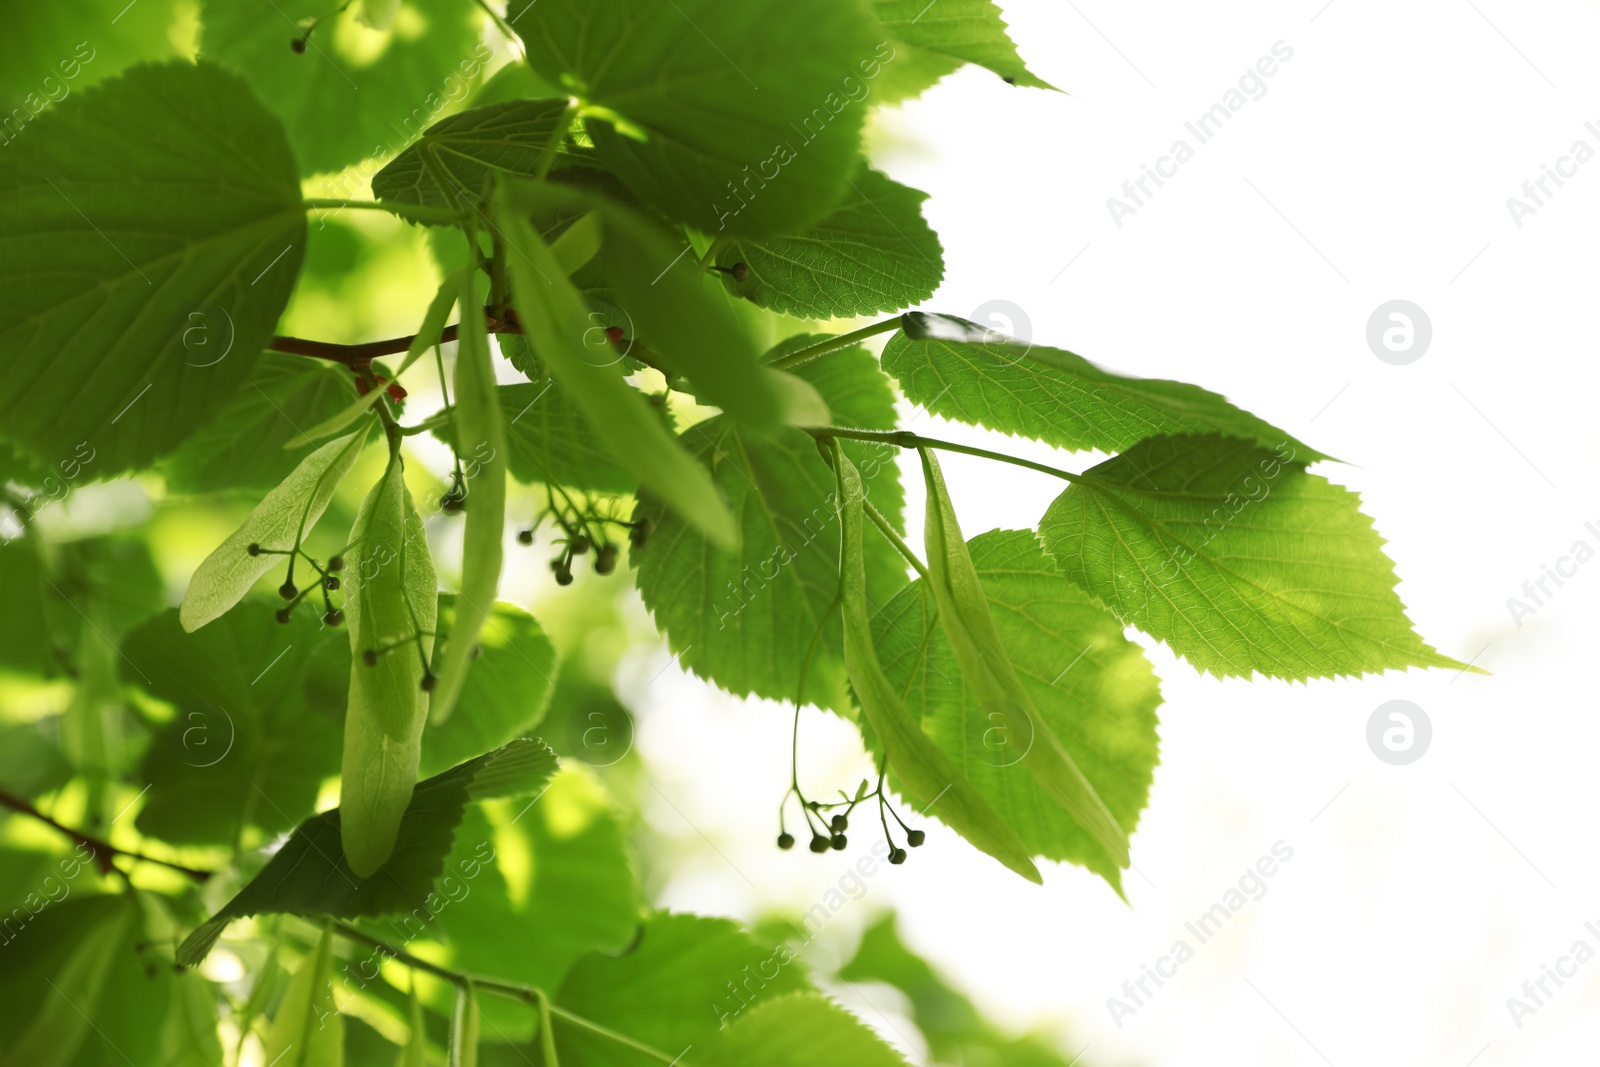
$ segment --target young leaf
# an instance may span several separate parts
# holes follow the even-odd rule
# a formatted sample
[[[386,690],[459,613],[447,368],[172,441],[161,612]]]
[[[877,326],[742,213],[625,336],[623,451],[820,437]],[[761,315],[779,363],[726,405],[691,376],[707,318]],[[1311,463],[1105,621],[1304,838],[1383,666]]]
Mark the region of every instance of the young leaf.
[[[1027,71],[1009,35],[1000,10],[991,0],[938,0],[938,6],[931,11],[923,0],[873,0],[873,9],[878,19],[895,37],[918,50],[962,62],[970,62],[991,70],[1010,84],[1047,89],[1055,88]]]
[[[1304,471],[1304,458],[1288,444],[1273,451],[1223,436],[1154,437],[1085,473],[1052,504],[1040,523],[1040,537],[1067,577],[1100,600],[1120,619],[1165,642],[1198,669],[1222,676],[1263,675],[1295,679],[1359,674],[1413,666],[1464,668],[1418,638],[1395,591],[1396,575],[1356,494]]]
[[[306,455],[308,443],[348,426],[354,416],[314,436],[302,436],[301,428],[322,423],[351,406],[357,398],[354,375],[345,367],[289,354],[268,351],[263,353],[248,384],[160,465],[170,490],[185,493],[202,493],[231,488],[267,490],[281,482]]]
[[[851,685],[864,716],[883,748],[888,766],[909,798],[928,808],[937,807],[936,816],[977,847],[1032,882],[1043,882],[1018,835],[923,732],[883,673],[873,643],[866,593],[866,571],[863,544],[864,488],[859,474],[846,456],[834,453],[842,543],[838,586],[842,603],[844,658]]]
[[[775,997],[813,990],[802,963],[789,945],[763,946],[731,920],[657,912],[643,923],[635,946],[621,957],[594,952],[575,963],[554,999],[558,1006],[656,1049],[680,1050],[688,1046],[707,1047],[720,1029],[749,1007]],[[556,1031],[562,1063],[603,1062],[616,1046],[588,1031],[565,1026]],[[733,979],[738,996],[727,989]],[[749,982],[749,975],[760,975],[759,982]]]
[[[937,603],[940,627],[954,654],[962,676],[981,706],[1011,708],[1031,727],[1031,742],[1024,750],[1021,759],[1049,797],[1059,804],[1102,846],[1117,868],[1129,865],[1127,833],[1037,708],[1019,676],[989,611],[988,601],[968,550],[936,458],[926,449],[920,451],[926,487],[925,539],[929,577],[927,581]]]
[[[425,313],[422,321],[393,377],[397,378],[413,365],[425,352],[439,344],[446,321],[459,296],[462,273],[451,273],[444,280]],[[284,448],[297,448],[342,429],[359,418],[386,394],[384,389],[374,388],[327,418],[293,437],[285,444]]]
[[[370,156],[398,153],[451,106],[464,100],[492,58],[492,50],[482,42],[482,16],[475,7],[448,0],[406,0],[393,24],[381,31],[359,24],[360,9],[314,0],[272,0],[270,7],[229,0],[206,0],[202,10],[200,50],[204,55],[243,74],[287,128],[302,174],[333,174]]]
[[[1166,380],[1130,378],[1111,373],[1068,351],[1011,341],[973,323],[949,316],[914,313],[903,316],[903,328],[887,343],[882,356],[884,368],[900,382],[908,398],[933,413],[950,419],[1030,438],[1067,450],[1124,451],[1147,437],[1163,434],[1225,434],[1269,448],[1288,442],[1304,464],[1328,458],[1213,393],[1190,384]]]
[[[848,1065],[852,1067],[908,1067],[905,1059],[856,1017],[819,993],[799,993],[764,1001],[749,1008],[722,1031],[701,1062],[708,1067],[814,1067],[819,1064]]]
[[[944,276],[941,243],[920,212],[926,194],[896,183],[870,167],[862,167],[851,180],[842,200],[826,217],[794,235],[732,241],[718,254],[717,263],[728,271],[722,277],[729,290],[765,308],[808,319],[844,318],[896,310],[919,303],[931,296]]]
[[[467,713],[451,716],[445,723],[430,725],[423,737],[421,773],[427,775],[446,769],[534,729],[541,722],[553,690],[557,670],[555,649],[535,619],[519,608],[503,602],[494,604],[476,640],[481,654],[472,661],[458,700]],[[439,626],[454,626],[458,601],[446,593],[439,598]]]
[[[359,876],[369,876],[388,859],[417,780],[428,695],[422,687],[436,633],[437,582],[422,523],[404,483],[403,461],[392,452],[388,469],[363,502],[351,531],[345,606],[353,658],[341,770],[341,839],[344,857]]]
[[[459,696],[478,636],[495,604],[502,564],[505,517],[507,448],[496,386],[494,365],[474,280],[476,272],[463,274],[460,305],[464,309],[455,368],[454,420],[458,453],[474,469],[468,480],[460,582],[453,625],[443,652],[443,661],[429,707],[430,719],[436,724],[446,721]]]
[[[596,150],[641,200],[707,233],[767,234],[797,229],[825,213],[844,190],[865,113],[854,69],[875,56],[870,24],[861,7],[849,0],[814,0],[801,6],[784,0],[747,0],[734,6],[699,0],[660,4],[642,0],[542,0],[538,32],[525,35],[529,63],[537,73],[582,100]]]
[[[1064,810],[1061,799],[1022,767],[1025,752],[1039,743],[1038,732],[1047,728],[1067,750],[1126,832],[1131,833],[1144,809],[1159,753],[1156,711],[1161,699],[1157,680],[1141,649],[1123,636],[1123,624],[1064,578],[1031,531],[990,531],[967,543],[996,631],[1031,701],[1026,707],[1008,699],[992,702],[981,696],[957,658],[942,628],[944,616],[923,581],[915,581],[874,617],[874,631],[884,671],[926,733],[991,802],[1035,856],[1078,863],[1099,874],[1120,892],[1121,872],[1102,841]]]
[[[240,601],[260,577],[284,563],[283,553],[296,548],[324,513],[339,483],[348,474],[360,454],[369,431],[369,426],[326,444],[310,454],[254,508],[243,524],[201,563],[192,576],[179,613],[183,628],[190,633],[219,617]],[[251,544],[259,546],[258,555],[248,552]]]
[[[568,99],[513,100],[470,109],[443,119],[428,128],[418,140],[372,177],[372,191],[377,198],[455,209],[461,196],[472,198],[483,193],[494,173],[535,177],[548,150],[570,156],[563,144],[571,116]]]
[[[332,932],[325,929],[315,948],[303,959],[294,974],[267,1032],[263,1052],[264,1061],[281,1067],[342,1067],[344,1060],[344,1022],[334,998],[332,985],[333,969]]]
[[[0,424],[6,437],[50,466],[71,455],[82,442],[95,449],[88,476],[102,479],[147,463],[180,443],[245,384],[288,299],[305,245],[304,208],[284,132],[238,78],[213,66],[175,63],[141,67],[63,100],[0,153],[0,376]],[[210,338],[200,352],[185,347],[201,324]]]
[[[506,259],[513,282],[515,303],[529,340],[569,398],[582,410],[609,451],[638,477],[643,486],[668,502],[678,512],[722,546],[732,546],[736,529],[726,505],[718,496],[707,472],[693,461],[653,414],[643,397],[625,383],[616,366],[597,366],[580,338],[592,324],[586,306],[523,215],[502,197],[497,203],[497,218],[510,252]]]
[[[250,915],[276,913],[347,918],[393,914],[422,907],[435,879],[446,869],[445,860],[469,803],[501,797],[513,797],[540,792],[557,768],[556,756],[543,742],[524,738],[418,783],[403,819],[395,850],[388,861],[369,877],[357,876],[340,852],[340,809],[336,808],[305,820],[251,882],[181,943],[176,956],[179,966],[193,967],[203,960],[230,921]]]

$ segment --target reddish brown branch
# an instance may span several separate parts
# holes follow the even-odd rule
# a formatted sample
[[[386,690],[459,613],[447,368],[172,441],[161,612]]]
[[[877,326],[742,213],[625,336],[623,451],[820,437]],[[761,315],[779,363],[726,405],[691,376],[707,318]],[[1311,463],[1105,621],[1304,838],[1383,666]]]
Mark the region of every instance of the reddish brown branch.
[[[6,790],[0,789],[0,805],[22,814],[31,816],[90,849],[94,853],[97,864],[105,874],[112,870],[110,860],[115,856],[125,856],[138,862],[153,863],[183,873],[198,882],[205,882],[214,872],[192,868],[116,847],[100,839],[62,824],[38,810],[26,800]]]
[[[354,344],[347,344],[283,336],[272,337],[267,346],[270,350],[339,362],[359,371],[365,369],[375,358],[407,352],[415,339],[415,335]],[[521,333],[521,327],[509,312],[505,319],[500,319],[486,313],[486,328],[489,333]],[[444,328],[440,337],[440,344],[457,339],[459,326],[451,325]]]

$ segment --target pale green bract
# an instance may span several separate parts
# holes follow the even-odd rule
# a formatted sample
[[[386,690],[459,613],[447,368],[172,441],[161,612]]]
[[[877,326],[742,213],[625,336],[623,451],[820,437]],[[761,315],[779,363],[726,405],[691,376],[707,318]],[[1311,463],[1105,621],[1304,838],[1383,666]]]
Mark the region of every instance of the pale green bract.
[[[282,998],[264,1041],[263,1061],[281,1067],[342,1067],[344,1060],[345,1023],[334,998],[332,932],[325,930],[314,949],[303,958]]]
[[[867,577],[863,547],[864,489],[859,473],[841,451],[834,450],[833,459],[838,480],[838,502],[842,543],[839,579],[845,667],[863,715],[884,751],[886,762],[902,790],[928,814],[933,814],[978,848],[1033,883],[1043,882],[1024,845],[1007,823],[923,731],[883,673],[874,645],[866,593]]]
[[[748,275],[741,281],[730,272],[723,275],[727,288],[757,305],[797,317],[815,319],[844,318],[894,310],[917,304],[931,296],[944,276],[942,246],[920,211],[926,194],[900,184],[869,168],[862,168],[849,182],[843,198],[829,214],[798,234],[732,241],[718,253],[717,264],[731,272],[741,263]]]
[[[477,637],[494,607],[502,564],[506,505],[507,447],[493,361],[473,273],[462,276],[460,304],[463,310],[455,368],[454,411],[457,450],[466,466],[466,514],[459,588],[456,592],[455,621],[448,638],[430,705],[430,718],[436,725],[448,718],[462,689]]]
[[[927,494],[925,532],[929,589],[933,591],[939,612],[939,623],[960,667],[961,676],[973,690],[981,706],[1002,709],[1029,725],[1030,742],[1021,753],[1021,760],[1047,794],[1095,838],[1118,868],[1129,864],[1127,834],[1033,702],[1030,692],[1023,686],[989,610],[988,602],[958,523],[938,463],[930,451],[920,451]]]
[[[1124,830],[1131,834],[1145,805],[1159,753],[1156,710],[1161,697],[1155,673],[1140,647],[1124,637],[1122,623],[1065,578],[1030,530],[998,530],[978,535],[966,543],[994,626],[1038,717],[1024,716],[1012,702],[987,704],[955,655],[941,625],[942,617],[922,580],[914,582],[874,617],[874,633],[884,670],[926,732],[997,809],[1035,856],[1078,863],[1096,872],[1120,891],[1121,871],[1101,841],[1064,810],[1060,799],[1023,768],[1024,753],[1036,744],[1037,724],[1042,723],[1060,740]]]
[[[433,648],[437,603],[437,582],[423,526],[404,483],[402,463],[397,455],[362,504],[351,533],[351,548],[346,558],[345,608],[353,657],[341,772],[340,830],[343,852],[352,870],[362,878],[374,872],[389,856],[418,776],[422,732],[427,716],[428,696],[421,686]],[[366,654],[375,653],[376,663],[367,664]]]
[[[1230,404],[1225,398],[1186,382],[1126,377],[1107,371],[1071,352],[1007,339],[980,325],[946,315],[912,313],[903,317],[903,328],[890,339],[882,354],[884,368],[900,382],[908,398],[941,417],[1034,439],[1064,450],[1124,451],[1147,437],[1163,434],[1223,433],[1270,448],[1287,442],[1303,464],[1329,458],[1260,419]]]
[[[1395,588],[1397,578],[1370,519],[1360,511],[1358,495],[1307,472],[1291,446],[1270,450],[1228,437],[1154,437],[1084,473],[1052,504],[1039,524],[1042,541],[1068,578],[1096,597],[1124,621],[1165,642],[1198,669],[1221,676],[1263,675],[1294,679],[1351,675],[1415,666],[1465,668],[1424,643],[1414,631]]]
[[[322,516],[341,480],[346,477],[361,453],[371,427],[363,427],[354,433],[331,441],[309,454],[282,483],[268,493],[233,534],[206,558],[193,574],[180,609],[180,621],[185,631],[193,631],[214,620],[238,603],[265,573],[285,563],[284,553],[297,547]],[[264,551],[252,556],[247,547],[254,542]]]

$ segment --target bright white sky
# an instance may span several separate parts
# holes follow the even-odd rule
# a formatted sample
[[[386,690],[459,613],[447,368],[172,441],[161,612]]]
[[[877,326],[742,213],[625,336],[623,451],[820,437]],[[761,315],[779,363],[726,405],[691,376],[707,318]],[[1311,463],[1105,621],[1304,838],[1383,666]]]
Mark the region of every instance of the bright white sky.
[[[1518,1028],[1506,1002],[1583,940],[1600,952],[1600,860],[1596,854],[1596,628],[1600,559],[1586,565],[1519,628],[1506,602],[1581,539],[1600,550],[1594,327],[1600,159],[1580,167],[1518,228],[1505,202],[1583,140],[1599,151],[1600,75],[1591,58],[1600,12],[1569,0],[1530,6],[1495,0],[1370,1],[1118,5],[1099,0],[1022,0],[1004,6],[1032,69],[1072,95],[1013,89],[970,68],[883,122],[874,157],[893,176],[932,194],[926,210],[946,246],[947,282],[928,308],[966,316],[992,299],[1021,307],[1034,337],[1132,374],[1197,381],[1347,462],[1320,472],[1361,492],[1398,566],[1401,592],[1426,640],[1494,675],[1422,672],[1308,685],[1204,679],[1158,647],[1150,652],[1163,681],[1162,765],[1134,845],[1127,904],[1079,868],[1052,868],[1036,889],[941,832],[904,867],[879,874],[820,939],[844,949],[879,907],[897,906],[910,939],[1009,1025],[1060,1025],[1065,1048],[1088,1064],[1501,1065],[1584,1061],[1600,1036],[1600,957],[1587,963]],[[776,851],[772,810],[786,776],[788,715],[774,706],[743,706],[678,673],[662,652],[627,669],[624,690],[639,699],[651,821],[689,855],[662,902],[751,917],[775,901],[805,909],[839,878],[847,860]],[[1267,888],[1119,1028],[1106,1005],[1280,839],[1294,851]],[[944,463],[967,531],[1033,525],[1059,486],[1047,478],[950,456]],[[1389,699],[1414,701],[1432,720],[1432,747],[1410,766],[1385,765],[1366,746],[1367,719]],[[1368,316],[1393,298],[1417,303],[1432,322],[1431,347],[1409,366],[1380,362],[1365,342]],[[1294,53],[1215,138],[1200,146],[1185,129],[1280,40]],[[851,730],[814,716],[805,725],[812,781],[854,782],[862,763]],[[1197,150],[1144,206],[1116,226],[1105,203],[1183,137]],[[882,988],[842,992],[892,1037],[902,1006]],[[937,432],[973,441],[984,435],[939,424]],[[1055,456],[1054,462],[1080,469],[1094,457]]]

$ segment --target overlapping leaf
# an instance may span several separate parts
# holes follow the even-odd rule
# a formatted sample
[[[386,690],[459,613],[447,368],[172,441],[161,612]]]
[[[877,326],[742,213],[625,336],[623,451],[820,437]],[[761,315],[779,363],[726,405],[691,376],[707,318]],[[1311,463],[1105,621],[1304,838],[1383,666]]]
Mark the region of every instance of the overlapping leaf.
[[[1168,380],[1131,378],[1108,372],[1069,351],[1000,339],[986,328],[949,316],[912,313],[905,316],[903,330],[892,337],[882,355],[885,370],[898,379],[908,398],[938,415],[958,421],[1035,439],[1066,450],[1123,451],[1145,438],[1161,434],[1224,434],[1271,448],[1287,442],[1302,464],[1328,457],[1201,387]]]
[[[468,802],[538,793],[556,769],[554,754],[538,740],[521,739],[419,783],[406,810],[392,855],[377,871],[365,878],[357,876],[342,857],[338,807],[305,820],[259,873],[231,901],[187,937],[176,953],[179,965],[193,966],[206,956],[229,922],[249,915],[286,912],[311,917],[325,915],[343,918],[394,914],[421,907],[435,878],[440,876]]]
[[[848,1064],[852,1067],[907,1067],[907,1061],[860,1020],[820,993],[799,993],[764,1001],[751,1007],[722,1032],[701,1061],[708,1067],[744,1067],[758,1063],[765,1067],[813,1067],[818,1064]]]
[[[920,303],[932,295],[943,276],[942,247],[920,212],[926,194],[902,185],[865,166],[851,179],[842,201],[824,218],[795,235],[733,241],[719,253],[717,263],[731,272],[742,263],[743,281],[730,272],[723,277],[730,290],[765,308],[808,319],[844,318],[896,310]]]
[[[61,102],[0,153],[0,379],[0,432],[51,467],[85,443],[96,453],[86,477],[104,478],[138,466],[170,450],[216,413],[246,382],[289,297],[305,244],[305,222],[298,182],[283,130],[238,78],[212,65],[143,66]],[[214,337],[199,354],[184,347],[197,315]],[[223,337],[232,337],[227,357],[217,360]]]
[[[919,579],[888,604],[874,621],[874,631],[884,670],[926,732],[1014,828],[1033,855],[1083,864],[1118,887],[1121,873],[1102,840],[1084,828],[1024,766],[1024,758],[1046,726],[1064,746],[1125,831],[1131,834],[1146,802],[1158,753],[1156,709],[1160,699],[1156,677],[1140,649],[1122,636],[1122,624],[1065,579],[1030,531],[992,531],[973,538],[968,545],[996,630],[1029,697],[1033,712],[1006,700],[984,702],[966,677],[939,623],[934,600]]]
[[[570,120],[567,99],[512,100],[475,108],[447,117],[427,129],[422,137],[372,177],[373,192],[379,199],[455,208],[463,195],[471,199],[483,193],[493,173],[534,177],[546,155],[565,155],[566,125]]]
[[[1464,667],[1430,647],[1414,632],[1395,588],[1397,579],[1370,519],[1360,511],[1358,495],[1307,472],[1287,447],[1275,452],[1230,437],[1154,437],[1085,473],[1051,505],[1040,524],[1040,537],[1067,577],[1109,607],[1119,618],[1164,641],[1198,669],[1219,675],[1262,675],[1295,679],[1367,673],[1412,666]]]

